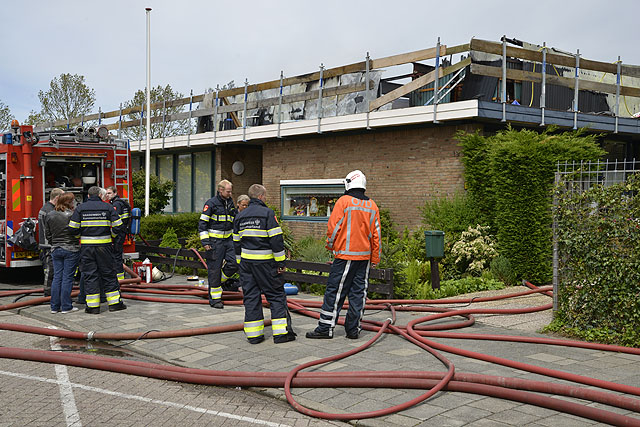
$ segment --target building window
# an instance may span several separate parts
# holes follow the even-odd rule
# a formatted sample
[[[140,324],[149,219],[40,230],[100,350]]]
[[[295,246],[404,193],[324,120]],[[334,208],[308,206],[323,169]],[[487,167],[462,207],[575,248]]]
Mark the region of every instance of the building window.
[[[173,155],[159,155],[156,157],[157,171],[158,176],[163,180],[174,182],[173,169]],[[164,209],[164,212],[174,212],[174,198],[173,195]]]
[[[192,212],[192,190],[191,186],[192,182],[191,178],[192,166],[191,154],[180,154],[176,156],[177,160],[176,177],[176,199],[177,201],[176,212]]]
[[[213,185],[212,157],[211,152],[196,152],[194,155],[194,197],[195,211],[201,210],[205,203],[214,193],[212,189]]]
[[[280,180],[281,192],[281,210],[283,219],[288,220],[317,221],[327,221],[333,208],[339,197],[344,194],[344,185],[342,179],[317,179],[315,180]]]

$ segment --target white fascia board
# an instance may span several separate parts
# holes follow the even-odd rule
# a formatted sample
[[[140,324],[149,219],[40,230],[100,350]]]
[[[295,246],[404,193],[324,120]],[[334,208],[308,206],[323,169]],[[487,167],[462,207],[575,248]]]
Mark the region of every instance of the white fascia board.
[[[434,106],[430,105],[390,110],[376,111],[369,113],[369,127],[374,128],[408,125],[433,122],[433,112]],[[278,124],[247,127],[244,131],[240,128],[216,132],[215,145],[272,139],[278,137]],[[443,121],[465,119],[478,117],[478,100],[467,100],[458,102],[439,104],[437,110],[437,121]],[[342,116],[334,116],[320,119],[320,132],[336,132],[360,129],[365,129],[367,125],[367,113],[361,113]],[[280,123],[280,136],[285,138],[318,133],[318,118]],[[189,137],[190,146],[214,146],[214,131],[198,134],[194,134]],[[165,138],[164,149],[187,147],[187,135]],[[159,150],[163,148],[162,139],[153,139],[151,143],[151,150]],[[138,150],[138,142],[134,140],[131,144],[132,151],[144,151],[146,147],[146,142],[142,140],[142,148]],[[243,142],[243,133],[245,137]]]
[[[344,179],[302,179],[300,180],[280,180],[280,185],[338,185],[344,185]]]

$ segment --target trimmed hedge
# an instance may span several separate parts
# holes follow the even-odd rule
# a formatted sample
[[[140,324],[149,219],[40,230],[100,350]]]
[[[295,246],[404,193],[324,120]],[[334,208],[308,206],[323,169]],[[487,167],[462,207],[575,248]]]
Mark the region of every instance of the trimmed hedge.
[[[156,214],[141,218],[141,236],[147,240],[161,240],[165,233],[170,227],[174,229],[178,237],[183,238],[189,238],[193,233],[198,234],[198,224],[200,213],[197,212],[193,213],[183,213],[172,215],[160,214]]]
[[[553,134],[554,128],[549,128],[543,133],[525,129],[517,131],[510,128],[487,138],[478,134],[457,134],[464,151],[462,161],[465,167],[465,180],[473,202],[477,205],[484,224],[490,224],[498,239],[499,253],[508,259],[518,279],[526,279],[537,284],[548,284],[551,280],[552,229],[552,198],[555,168],[558,161],[596,160],[605,153],[598,145],[594,135],[584,135],[582,131]]]

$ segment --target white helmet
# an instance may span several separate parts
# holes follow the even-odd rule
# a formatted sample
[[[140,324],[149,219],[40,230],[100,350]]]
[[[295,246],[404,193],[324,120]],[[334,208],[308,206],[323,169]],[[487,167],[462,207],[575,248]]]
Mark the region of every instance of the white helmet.
[[[354,170],[347,175],[345,179],[345,187],[346,191],[355,188],[359,188],[366,189],[366,178],[364,174],[359,170]]]

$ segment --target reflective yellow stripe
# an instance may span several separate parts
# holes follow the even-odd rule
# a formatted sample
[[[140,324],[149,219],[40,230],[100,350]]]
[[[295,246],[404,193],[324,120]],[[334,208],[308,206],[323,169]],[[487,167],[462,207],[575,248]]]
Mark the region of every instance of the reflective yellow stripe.
[[[201,240],[205,239],[209,237],[209,235],[208,231],[203,231],[199,233],[199,236]]]
[[[226,238],[231,236],[232,235],[232,231],[230,230],[226,231],[214,230],[208,229],[208,234],[210,238]]]
[[[92,308],[101,306],[100,305],[100,294],[92,294],[90,295],[86,295],[85,301],[86,301],[88,307]]]
[[[268,230],[268,236],[271,237],[278,235],[283,233],[281,227],[278,227]]]
[[[244,331],[248,339],[249,338],[253,338],[258,337],[264,335],[264,323],[263,319],[258,321],[244,322]]]
[[[81,236],[80,241],[81,244],[99,244],[110,243],[113,241],[112,240],[111,236]]]
[[[211,219],[208,215],[202,214],[201,213],[200,220],[207,221],[209,221]]]
[[[121,273],[117,273],[117,279],[120,280],[124,280],[125,276],[124,272],[119,272]]]
[[[80,227],[80,223],[79,223],[75,221],[69,221],[69,227],[74,228],[78,228]]]
[[[128,213],[124,213],[120,215],[121,220],[122,219],[125,219],[130,217],[130,214]]]
[[[81,222],[81,226],[84,227],[103,227],[101,226],[110,227],[112,223],[108,220],[82,220]]]
[[[106,298],[109,305],[113,305],[119,303],[120,301],[120,292],[118,291],[112,291],[114,292],[110,292],[106,293]]]
[[[266,230],[258,229],[244,229],[239,232],[239,233],[241,237],[268,237],[268,233]]]
[[[222,287],[218,287],[214,288],[211,288],[210,292],[210,296],[212,300],[221,299],[222,295]]]
[[[263,260],[274,259],[274,257],[272,253],[267,255],[267,254],[262,255],[260,254],[247,254],[243,252],[242,251],[241,258],[245,259],[256,260]]]
[[[116,221],[111,222],[111,226],[113,227],[117,227],[123,225],[122,221],[119,217]]]
[[[274,336],[279,335],[286,334],[287,332],[287,319],[285,318],[280,318],[278,319],[272,319],[272,331]]]
[[[233,240],[234,242],[238,242],[241,241],[241,238],[239,234],[234,233],[233,236]]]

